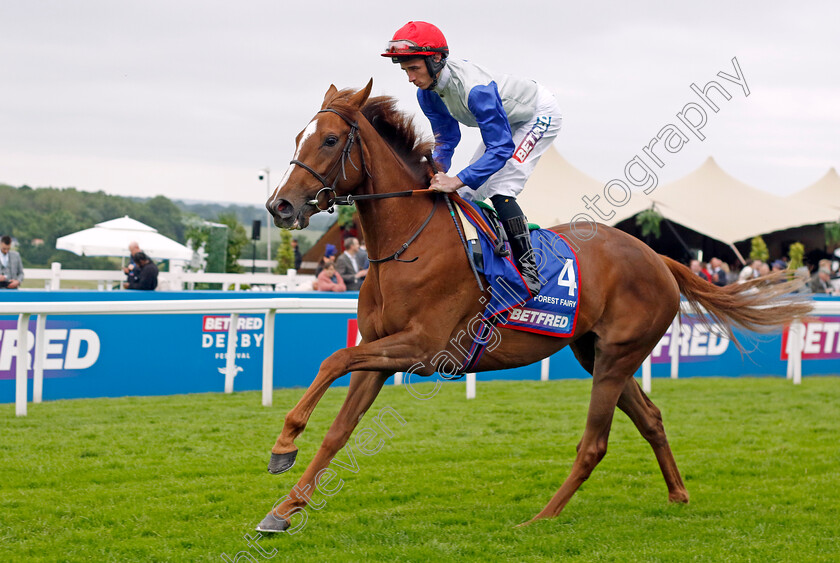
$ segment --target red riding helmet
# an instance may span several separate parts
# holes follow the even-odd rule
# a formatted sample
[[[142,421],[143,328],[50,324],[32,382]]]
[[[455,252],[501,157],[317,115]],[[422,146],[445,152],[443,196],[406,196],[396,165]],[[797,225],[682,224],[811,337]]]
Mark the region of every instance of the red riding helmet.
[[[449,53],[447,42],[442,32],[435,26],[429,23],[420,21],[412,21],[400,28],[388,43],[385,52],[380,56],[392,58],[393,63],[399,63],[401,59],[416,57],[420,56],[424,58],[429,72],[434,82],[433,87],[436,83],[436,77],[445,65],[445,60]],[[433,54],[442,54],[441,62],[434,62]]]

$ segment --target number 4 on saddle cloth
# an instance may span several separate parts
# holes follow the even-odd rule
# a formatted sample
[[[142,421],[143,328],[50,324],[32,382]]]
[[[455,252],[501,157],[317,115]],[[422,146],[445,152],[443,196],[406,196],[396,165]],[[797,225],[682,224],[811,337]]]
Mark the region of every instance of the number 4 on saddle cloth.
[[[530,235],[542,288],[538,296],[531,296],[511,256],[497,256],[494,243],[476,220],[476,215],[486,220],[488,225],[495,226],[498,238],[504,238],[503,230],[498,225],[494,210],[488,204],[471,202],[457,198],[452,198],[459,207],[467,205],[473,210],[461,208],[461,217],[474,227],[477,235],[468,235],[467,239],[478,238],[477,242],[470,241],[474,255],[468,257],[479,272],[483,273],[490,286],[491,299],[486,305],[484,318],[502,327],[559,337],[567,337],[573,334],[577,318],[580,280],[577,257],[567,241],[558,233],[531,225]],[[476,256],[480,247],[481,257]]]

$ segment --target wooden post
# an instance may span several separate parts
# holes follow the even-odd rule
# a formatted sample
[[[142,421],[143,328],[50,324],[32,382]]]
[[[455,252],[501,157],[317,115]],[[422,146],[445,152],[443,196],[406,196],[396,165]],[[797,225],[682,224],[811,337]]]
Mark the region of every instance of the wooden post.
[[[644,361],[642,365],[642,388],[645,393],[650,393],[652,388],[652,365],[651,356],[648,356]]]
[[[678,312],[673,321],[671,327],[671,338],[669,347],[671,359],[671,368],[670,377],[673,379],[677,379],[679,370],[679,360],[681,345],[681,326],[680,313]]]
[[[234,385],[234,378],[236,374],[236,367],[237,329],[239,313],[232,313],[230,317],[230,325],[228,331],[228,335],[225,376],[225,393],[232,393]]]
[[[27,416],[28,383],[27,379],[28,365],[28,327],[30,314],[22,313],[18,317],[17,332],[16,376],[16,397],[15,401],[16,409],[16,416]]]
[[[34,351],[33,390],[33,403],[42,403],[43,381],[43,365],[46,357],[45,342],[45,332],[46,314],[41,313],[37,315]]]
[[[271,309],[266,312],[264,327],[263,352],[264,356],[263,361],[262,400],[262,405],[268,407],[272,406],[273,390],[273,367],[274,345],[274,334],[276,309]]]
[[[468,373],[466,376],[466,399],[474,399],[476,396],[476,373]]]

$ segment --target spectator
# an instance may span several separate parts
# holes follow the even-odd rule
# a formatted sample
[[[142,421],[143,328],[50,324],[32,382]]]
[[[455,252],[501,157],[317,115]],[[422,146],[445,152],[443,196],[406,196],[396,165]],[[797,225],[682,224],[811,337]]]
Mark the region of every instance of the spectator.
[[[295,237],[291,241],[291,246],[293,250],[294,254],[294,266],[295,270],[299,270],[302,262],[302,256],[300,252],[299,247],[298,241]]]
[[[135,240],[129,243],[128,247],[130,255],[130,259],[129,263],[123,270],[127,277],[123,287],[127,288],[132,281],[136,283],[138,281],[139,269],[136,264],[134,257],[134,255],[141,251],[139,245]]]
[[[811,278],[810,283],[810,289],[812,293],[819,294],[834,294],[834,289],[830,282],[830,270],[821,267]]]
[[[701,264],[698,260],[691,260],[690,267],[691,271],[706,281],[710,281],[709,277],[705,272]]]
[[[818,263],[818,269],[824,269],[830,273],[831,277],[835,277],[833,274],[832,261],[828,259],[821,259]]]
[[[354,237],[349,237],[344,240],[345,252],[337,257],[335,264],[337,272],[342,278],[346,286],[347,290],[354,291],[358,290],[361,286],[368,272],[364,265],[367,260],[367,256],[360,248],[359,241]]]
[[[22,262],[19,253],[11,250],[12,239],[9,235],[0,236],[0,289],[18,289],[24,278]]]
[[[326,244],[325,248],[324,255],[320,260],[316,268],[316,276],[318,276],[327,264],[333,264],[335,263],[337,251],[335,245],[331,244]]]
[[[781,271],[787,269],[787,264],[782,260],[775,260],[772,264],[772,272],[776,272]]]
[[[364,258],[362,266],[362,269],[368,270],[370,266],[370,263],[367,251],[366,245],[363,241],[360,244],[360,252],[364,252]]]
[[[736,276],[735,276],[730,268],[730,266],[727,262],[722,262],[721,267],[724,273],[724,278],[727,285],[735,281]]]
[[[723,267],[723,263],[719,258],[713,257],[709,263],[711,272],[710,273],[711,277],[710,280],[715,285],[722,287],[728,284],[727,273]]]
[[[751,266],[745,266],[741,271],[738,277],[737,283],[744,283],[754,278],[754,274],[753,270]]]
[[[346,291],[346,286],[341,276],[336,271],[334,263],[328,263],[317,277],[317,290],[324,292],[342,292]]]
[[[811,278],[811,274],[808,268],[803,265],[794,272],[795,279],[800,280],[802,284],[797,291],[797,293],[810,294],[811,292],[810,282]]]
[[[757,277],[765,276],[769,274],[770,274],[770,269],[769,265],[765,262],[761,261],[759,261],[758,270],[758,275]]]
[[[157,267],[148,257],[144,252],[140,251],[134,255],[134,260],[139,270],[136,281],[128,281],[128,289],[147,290],[155,290],[158,283],[158,277],[159,271]]]
[[[753,260],[752,264],[751,262],[751,267],[753,278],[756,278],[760,276],[760,268],[763,263],[761,260]]]

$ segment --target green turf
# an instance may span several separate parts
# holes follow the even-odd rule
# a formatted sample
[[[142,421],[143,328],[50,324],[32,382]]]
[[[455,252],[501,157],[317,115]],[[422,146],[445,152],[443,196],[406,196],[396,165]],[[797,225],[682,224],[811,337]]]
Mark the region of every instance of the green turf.
[[[438,396],[424,402],[389,384],[370,412],[391,405],[407,420],[374,456],[357,455],[358,474],[338,468],[345,485],[320,511],[309,510],[306,526],[296,535],[280,534],[260,542],[267,551],[278,550],[272,560],[351,561],[503,560],[640,561],[840,561],[840,378],[814,376],[796,387],[781,378],[655,380],[652,398],[663,410],[667,432],[692,500],[689,505],[671,505],[652,452],[623,414],[617,413],[607,456],[558,518],[514,530],[542,508],[568,474],[585,419],[590,381],[479,383],[477,400],[465,401],[463,384],[447,384]],[[0,405],[0,561],[219,561],[248,548],[243,539],[298,478],[323,437],[347,390],[338,388],[328,392],[299,441],[298,465],[277,477],[265,472],[268,454],[287,410],[302,393],[301,389],[276,391],[273,409],[260,407],[259,393],[62,401],[30,406],[29,417],[15,419],[13,405]],[[359,427],[371,426],[370,413]]]

